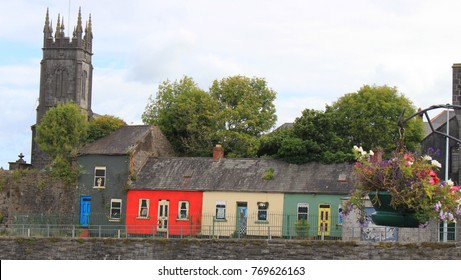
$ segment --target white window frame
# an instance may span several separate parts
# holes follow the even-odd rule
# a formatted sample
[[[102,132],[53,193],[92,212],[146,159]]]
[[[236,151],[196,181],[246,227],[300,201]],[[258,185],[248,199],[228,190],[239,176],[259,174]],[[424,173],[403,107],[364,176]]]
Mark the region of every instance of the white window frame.
[[[148,219],[151,217],[149,216],[150,210],[150,199],[142,198],[140,198],[138,204],[139,205],[138,210],[138,214],[137,218],[144,219]],[[144,207],[143,205],[143,201],[145,201],[146,205]]]
[[[306,221],[308,221],[309,217],[309,210],[310,212],[309,204],[307,203],[298,203],[297,206],[297,219],[298,221],[301,220],[300,217],[300,215],[305,215],[306,217]],[[299,211],[301,207],[306,208],[307,208],[307,213],[301,212]]]
[[[119,221],[121,220],[122,212],[122,199],[111,199],[110,205],[110,209],[109,218],[111,221]],[[118,218],[117,216],[113,216],[114,210],[116,210],[118,209],[119,214]],[[117,207],[114,206],[115,203],[119,203],[119,206]]]
[[[268,221],[268,213],[269,203],[267,202],[257,202],[258,211],[257,214],[257,221],[262,222],[264,222]],[[261,219],[262,214],[263,215],[266,217],[263,219]]]
[[[189,218],[189,211],[190,205],[189,201],[184,200],[180,200],[178,203],[178,220],[188,220]],[[185,215],[183,215],[181,214],[183,209],[182,208],[183,204],[184,204],[186,208],[184,209],[185,211]]]
[[[216,201],[215,212],[215,219],[218,220],[222,221],[226,220],[226,207],[227,209],[226,202],[224,201]]]
[[[107,173],[106,168],[105,166],[97,166],[95,167],[94,176],[94,188],[105,188],[106,186],[106,177]],[[104,171],[104,175],[97,175],[98,170],[99,171]]]

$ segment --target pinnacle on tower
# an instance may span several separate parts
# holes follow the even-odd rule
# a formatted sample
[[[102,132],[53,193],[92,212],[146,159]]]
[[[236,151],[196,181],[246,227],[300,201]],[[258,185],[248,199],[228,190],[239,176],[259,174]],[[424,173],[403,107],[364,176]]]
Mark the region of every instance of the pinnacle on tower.
[[[81,14],[81,8],[79,7],[78,17],[77,21],[77,25],[75,30],[77,34],[82,33],[83,31],[82,25]]]
[[[60,14],[58,14],[57,24],[56,26],[55,39],[59,39],[61,37],[60,34],[61,36],[60,28],[61,30],[60,18]]]
[[[52,40],[52,31],[53,33],[52,27],[52,23],[50,23],[49,16],[49,11],[47,7],[45,22],[44,29],[43,28],[44,35],[44,39],[46,40],[51,38]]]
[[[89,16],[89,19],[86,24],[85,33],[86,36],[89,36],[89,38],[93,38],[92,31],[92,26],[91,17],[91,13]]]

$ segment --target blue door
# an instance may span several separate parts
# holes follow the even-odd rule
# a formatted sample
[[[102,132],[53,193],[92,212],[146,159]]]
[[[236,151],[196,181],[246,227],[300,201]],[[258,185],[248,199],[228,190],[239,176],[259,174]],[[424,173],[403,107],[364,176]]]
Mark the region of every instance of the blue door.
[[[87,227],[89,224],[90,220],[91,200],[91,196],[81,196],[80,201],[80,225]]]

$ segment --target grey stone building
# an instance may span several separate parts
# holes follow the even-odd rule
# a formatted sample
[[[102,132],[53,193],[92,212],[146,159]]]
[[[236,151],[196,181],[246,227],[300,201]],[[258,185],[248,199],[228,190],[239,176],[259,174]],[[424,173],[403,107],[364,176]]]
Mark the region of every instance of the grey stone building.
[[[92,63],[92,42],[93,36],[92,29],[91,16],[89,17],[84,30],[82,25],[81,12],[79,8],[77,23],[75,27],[71,38],[65,35],[64,17],[62,20],[58,14],[56,29],[53,36],[53,29],[49,17],[49,12],[47,8],[43,34],[43,57],[41,62],[40,79],[39,104],[37,108],[36,120],[36,124],[32,126],[32,142],[31,163],[34,168],[42,168],[49,163],[49,159],[47,155],[41,151],[35,141],[36,133],[36,126],[49,109],[63,103],[72,101],[91,117],[92,115],[91,105],[93,68]]]

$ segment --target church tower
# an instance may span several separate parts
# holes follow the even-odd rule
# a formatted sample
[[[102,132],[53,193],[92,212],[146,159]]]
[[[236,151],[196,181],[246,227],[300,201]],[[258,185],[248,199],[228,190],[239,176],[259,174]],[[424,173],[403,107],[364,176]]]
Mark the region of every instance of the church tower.
[[[43,45],[43,57],[41,62],[40,77],[39,104],[37,108],[36,124],[38,124],[49,109],[61,104],[72,101],[91,117],[92,115],[91,105],[93,68],[92,63],[92,42],[93,36],[92,31],[91,14],[83,32],[81,14],[81,10],[79,9],[77,22],[71,39],[65,36],[64,18],[58,15],[56,29],[53,36],[53,28],[49,18],[49,12],[47,8],[45,20]],[[39,148],[35,141],[36,132],[35,125],[32,128],[32,146],[31,163],[34,168],[42,168],[50,162],[48,156],[43,152]]]

